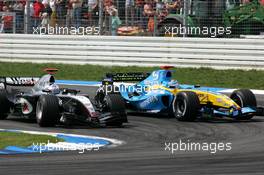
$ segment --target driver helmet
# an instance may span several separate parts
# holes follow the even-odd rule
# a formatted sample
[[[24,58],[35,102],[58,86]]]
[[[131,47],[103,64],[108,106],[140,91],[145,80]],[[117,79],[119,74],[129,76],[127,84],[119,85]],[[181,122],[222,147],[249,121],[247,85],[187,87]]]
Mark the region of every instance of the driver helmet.
[[[173,88],[179,88],[179,84],[177,80],[172,80],[168,82],[168,87]]]
[[[55,94],[59,94],[60,92],[59,86],[57,84],[53,83],[51,84],[44,89],[46,89],[50,91],[50,93]]]

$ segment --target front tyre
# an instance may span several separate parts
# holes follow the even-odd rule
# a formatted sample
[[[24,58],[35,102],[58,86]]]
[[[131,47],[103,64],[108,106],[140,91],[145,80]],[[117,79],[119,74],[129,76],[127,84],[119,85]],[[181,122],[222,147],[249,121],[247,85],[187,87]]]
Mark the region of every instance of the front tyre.
[[[248,89],[238,89],[240,90],[236,90],[231,94],[230,98],[240,106],[241,108],[246,107],[257,108],[257,103],[256,98],[252,91],[251,91]],[[255,115],[247,115],[249,116],[238,117],[237,119],[241,120],[242,119],[248,120],[252,118]]]
[[[36,111],[36,115],[37,123],[42,127],[54,126],[59,120],[60,114],[58,98],[56,96],[50,95],[41,95],[37,103]]]
[[[200,106],[200,102],[198,97],[195,92],[187,91],[182,91],[184,92],[179,92],[176,96],[173,102],[173,115],[180,121],[194,121],[196,118],[199,112]]]
[[[2,120],[6,119],[10,110],[10,103],[7,98],[7,94],[5,90],[0,90],[0,120]]]

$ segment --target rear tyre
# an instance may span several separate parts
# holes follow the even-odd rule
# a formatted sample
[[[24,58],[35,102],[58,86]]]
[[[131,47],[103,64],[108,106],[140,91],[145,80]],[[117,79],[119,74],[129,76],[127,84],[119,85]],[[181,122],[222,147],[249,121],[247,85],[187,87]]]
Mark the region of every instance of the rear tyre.
[[[7,98],[7,94],[5,90],[0,90],[0,120],[2,120],[6,119],[10,110],[10,103]]]
[[[183,92],[179,92],[176,96],[174,100],[172,105],[173,109],[173,115],[180,121],[193,121],[196,119],[199,112],[200,106],[200,102],[198,97],[195,92],[187,91]]]
[[[111,112],[114,117],[116,116],[117,120],[112,122],[109,122],[105,125],[110,126],[114,126],[121,127],[124,122],[127,122],[127,117],[125,107],[125,103],[122,97],[119,93],[110,93],[105,96],[105,99],[107,111]]]
[[[37,123],[42,127],[54,126],[59,120],[60,114],[58,98],[56,96],[50,95],[41,95],[37,103],[36,111],[36,115]]]
[[[257,108],[257,103],[255,95],[248,89],[238,89],[240,90],[236,90],[231,94],[230,98],[235,102],[241,107],[246,107]],[[247,120],[251,119],[254,115],[247,115],[249,116],[238,117],[235,119],[242,120]]]

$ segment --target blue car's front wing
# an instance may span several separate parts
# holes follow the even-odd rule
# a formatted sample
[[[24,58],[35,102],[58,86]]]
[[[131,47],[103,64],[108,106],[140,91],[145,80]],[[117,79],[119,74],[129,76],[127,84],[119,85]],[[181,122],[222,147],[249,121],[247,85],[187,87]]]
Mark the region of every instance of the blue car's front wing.
[[[233,118],[246,116],[254,114],[256,114],[256,110],[249,107],[244,107],[242,108],[240,109],[242,110],[228,110],[224,111],[214,110],[213,113],[215,116],[232,117]]]

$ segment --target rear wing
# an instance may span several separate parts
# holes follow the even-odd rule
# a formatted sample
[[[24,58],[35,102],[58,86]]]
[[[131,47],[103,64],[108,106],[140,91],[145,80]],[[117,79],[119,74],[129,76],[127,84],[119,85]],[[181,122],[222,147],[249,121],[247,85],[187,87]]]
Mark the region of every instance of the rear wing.
[[[119,82],[136,81],[142,81],[147,78],[150,74],[150,73],[134,72],[129,72],[127,73],[107,73],[106,76],[107,79],[112,79],[113,82]]]
[[[0,77],[0,89],[5,89],[7,85],[8,86],[34,86],[36,83],[40,78],[38,77]]]

